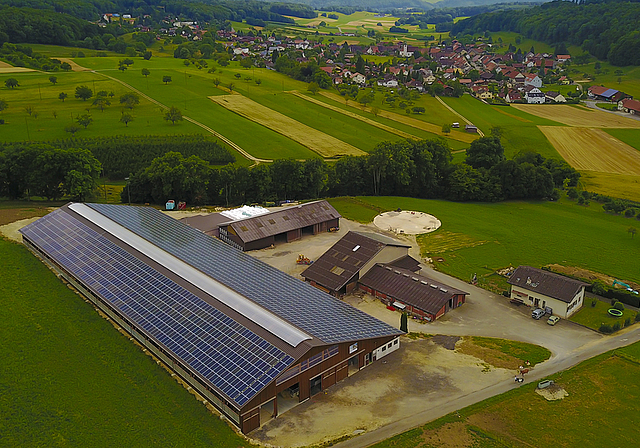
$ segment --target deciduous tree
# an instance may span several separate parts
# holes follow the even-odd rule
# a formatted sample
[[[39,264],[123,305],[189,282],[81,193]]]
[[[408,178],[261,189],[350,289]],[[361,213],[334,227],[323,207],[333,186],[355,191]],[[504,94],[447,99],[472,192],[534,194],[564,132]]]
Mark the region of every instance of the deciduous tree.
[[[20,84],[19,83],[17,79],[13,78],[9,78],[5,80],[5,85],[7,88],[14,89],[15,87],[19,87]]]
[[[176,107],[172,107],[165,113],[164,118],[167,121],[171,121],[173,125],[176,121],[180,121],[184,119],[183,118],[181,111]]]
[[[88,87],[84,85],[76,87],[75,93],[75,97],[81,99],[85,101],[93,96],[93,91]]]

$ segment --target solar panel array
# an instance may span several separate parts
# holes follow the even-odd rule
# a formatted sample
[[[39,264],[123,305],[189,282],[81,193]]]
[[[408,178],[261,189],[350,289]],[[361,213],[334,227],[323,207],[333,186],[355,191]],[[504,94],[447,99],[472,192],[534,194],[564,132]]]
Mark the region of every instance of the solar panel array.
[[[123,206],[110,204],[86,204],[92,208],[171,254],[181,259],[308,333],[327,343],[335,343],[400,334],[399,330],[327,294],[304,282],[294,278],[234,248],[152,208]]]
[[[22,229],[22,233],[37,246],[147,334],[170,350],[181,360],[239,406],[247,402],[293,363],[293,358],[246,328],[109,240],[60,209]]]

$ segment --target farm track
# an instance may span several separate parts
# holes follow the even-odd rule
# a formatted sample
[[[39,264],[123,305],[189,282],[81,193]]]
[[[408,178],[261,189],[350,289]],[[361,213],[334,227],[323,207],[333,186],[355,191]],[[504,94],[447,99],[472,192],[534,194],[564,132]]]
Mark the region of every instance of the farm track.
[[[461,114],[456,111],[451,107],[444,102],[440,97],[436,96],[434,97],[445,107],[453,113],[460,117],[464,122],[470,125],[471,125],[474,124]],[[480,137],[484,137],[484,133],[478,128],[477,131],[480,136]]]
[[[314,98],[312,98],[297,91],[293,90],[287,92],[297,97],[323,107],[342,114],[351,118],[353,118],[391,133],[395,134],[404,138],[407,138],[419,140],[420,138],[416,136],[375,121],[357,114],[320,101]]]
[[[299,122],[241,95],[209,96],[210,100],[232,112],[282,135],[301,144],[324,158],[329,158],[346,155],[357,156],[367,154],[358,148],[330,135]]]
[[[257,165],[260,163],[270,163],[274,160],[256,158],[250,154],[238,145],[209,127],[187,116],[183,115],[184,119],[200,127],[222,141],[236,151],[246,158],[254,162],[253,166]],[[118,79],[97,71],[92,72],[108,78],[130,89],[146,99],[168,111],[169,107],[142,92],[130,85]]]
[[[463,142],[470,143],[478,137],[470,134],[464,134],[456,135],[459,134],[455,132],[448,135],[444,135],[440,126],[395,113],[382,110],[377,114],[381,117],[385,118],[428,132],[444,137]],[[339,102],[343,102],[344,98],[337,94],[321,91],[318,93],[327,98]],[[370,108],[366,107],[362,110],[370,112]],[[358,107],[353,104],[348,107]],[[458,115],[458,112],[452,111]]]
[[[634,148],[614,138],[600,129],[591,128],[554,126],[537,126],[561,155],[571,166],[579,170],[595,171],[605,173],[610,173],[640,176],[640,152]]]

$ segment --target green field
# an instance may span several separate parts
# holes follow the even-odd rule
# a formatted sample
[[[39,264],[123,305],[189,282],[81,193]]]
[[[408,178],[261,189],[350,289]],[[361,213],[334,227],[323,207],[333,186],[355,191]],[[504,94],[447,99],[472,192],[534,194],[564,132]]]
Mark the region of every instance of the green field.
[[[612,136],[634,148],[640,150],[640,129],[602,129],[606,132]]]
[[[377,444],[375,448],[415,448],[419,447],[448,448],[463,446],[489,448],[514,448],[526,446],[539,448],[568,447],[599,448],[606,446],[627,447],[636,446],[640,431],[634,419],[629,417],[640,411],[640,387],[636,379],[640,373],[640,342],[628,347],[602,355],[584,362],[573,368],[550,377],[569,394],[563,400],[548,401],[534,391],[537,383],[527,384],[508,392],[473,405]],[[467,441],[465,445],[455,444],[461,440]]]
[[[497,203],[459,203],[437,200],[429,200],[393,197],[366,197],[353,199],[344,198],[330,201],[345,218],[368,222],[379,212],[398,209],[422,211],[435,215],[442,223],[441,229],[418,238],[424,255],[441,258],[442,262],[435,262],[435,268],[466,281],[476,272],[479,277],[507,266],[529,265],[537,267],[553,263],[569,266],[577,266],[631,281],[640,281],[640,262],[636,255],[640,247],[640,239],[632,239],[627,230],[632,223],[626,218],[605,213],[599,204],[593,203],[588,207],[579,206],[570,201],[563,199],[558,202],[535,202],[513,201]]]
[[[0,446],[46,446],[109,447],[122,445],[124,440],[127,446],[179,446],[236,448],[249,445],[216,415],[211,413],[149,356],[98,314],[95,309],[67,287],[23,246],[0,239],[0,279],[2,283],[0,315],[3,324],[0,328],[0,354],[3,361],[0,366]]]
[[[550,126],[560,124],[515,109],[507,106],[493,106],[483,103],[467,94],[459,98],[447,97],[442,98],[447,104],[474,124],[488,136],[492,127],[497,126],[501,127],[503,131],[502,142],[507,158],[511,158],[520,152],[537,152],[547,158],[562,159],[537,126],[542,125]]]

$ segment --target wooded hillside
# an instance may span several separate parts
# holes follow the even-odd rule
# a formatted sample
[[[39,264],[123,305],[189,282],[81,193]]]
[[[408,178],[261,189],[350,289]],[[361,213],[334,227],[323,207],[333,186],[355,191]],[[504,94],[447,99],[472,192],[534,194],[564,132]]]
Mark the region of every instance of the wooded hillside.
[[[511,31],[519,33],[526,37],[554,45],[563,42],[579,46],[599,59],[608,60],[611,64],[620,66],[631,65],[640,65],[640,3],[615,1],[581,4],[563,1],[556,1],[529,9],[502,11],[479,15],[459,22],[454,25],[451,32],[454,36],[499,31]]]

